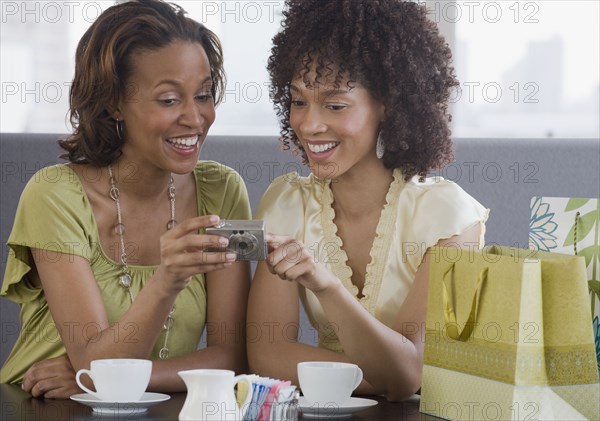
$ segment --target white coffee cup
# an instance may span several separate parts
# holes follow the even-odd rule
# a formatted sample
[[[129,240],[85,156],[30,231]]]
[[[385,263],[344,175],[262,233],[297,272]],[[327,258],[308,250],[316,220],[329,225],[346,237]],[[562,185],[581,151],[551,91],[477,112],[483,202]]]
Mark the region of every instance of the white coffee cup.
[[[362,370],[355,364],[336,362],[302,362],[297,364],[297,372],[301,390],[309,405],[317,404],[322,406],[327,405],[341,405],[345,402],[350,399],[352,393],[361,382],[363,378]]]
[[[138,402],[146,390],[150,379],[152,368],[152,361],[140,359],[100,359],[91,362],[91,370],[83,369],[79,370],[76,375],[76,382],[81,389],[102,401],[109,402]],[[91,379],[95,387],[96,391],[92,391],[82,384],[80,376],[86,373]]]

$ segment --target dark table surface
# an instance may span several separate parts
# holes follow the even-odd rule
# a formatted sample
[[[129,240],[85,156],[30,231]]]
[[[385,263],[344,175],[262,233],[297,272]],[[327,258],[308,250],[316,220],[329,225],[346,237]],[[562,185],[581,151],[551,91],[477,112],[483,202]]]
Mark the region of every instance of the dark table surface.
[[[0,420],[12,421],[17,420],[36,420],[51,421],[74,420],[97,420],[101,421],[116,420],[177,420],[178,416],[186,397],[186,393],[174,393],[169,400],[150,407],[147,411],[140,414],[128,415],[119,414],[99,415],[93,412],[91,408],[69,399],[61,400],[33,398],[15,385],[0,384]],[[404,402],[396,403],[387,402],[384,398],[371,396],[367,398],[377,400],[379,404],[355,413],[348,420],[440,420],[419,412],[419,401],[417,397]],[[300,415],[299,420],[309,419]]]

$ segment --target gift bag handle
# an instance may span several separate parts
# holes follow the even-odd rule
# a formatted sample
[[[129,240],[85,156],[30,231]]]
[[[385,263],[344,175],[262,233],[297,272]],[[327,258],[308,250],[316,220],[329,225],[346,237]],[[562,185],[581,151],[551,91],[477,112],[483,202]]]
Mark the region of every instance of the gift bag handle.
[[[471,307],[468,318],[462,331],[459,330],[454,309],[449,296],[446,280],[449,274],[454,272],[455,264],[452,264],[444,273],[442,282],[443,292],[443,303],[445,310],[445,315],[446,329],[448,336],[452,339],[460,341],[466,341],[470,336],[474,330],[478,309],[481,291],[484,283],[487,279],[488,275],[488,267],[484,268],[480,273],[478,277],[473,295]]]
[[[574,235],[574,241],[573,245],[574,249],[574,255],[578,255],[577,246],[577,228],[579,223],[580,213],[578,210],[575,216],[575,223],[573,228],[574,232],[573,237]]]

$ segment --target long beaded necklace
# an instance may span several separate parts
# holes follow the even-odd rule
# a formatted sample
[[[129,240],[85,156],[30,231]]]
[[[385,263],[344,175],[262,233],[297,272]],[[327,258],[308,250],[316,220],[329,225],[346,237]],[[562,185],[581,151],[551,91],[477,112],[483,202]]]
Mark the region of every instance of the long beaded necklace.
[[[122,218],[122,213],[120,201],[120,192],[116,185],[112,169],[112,165],[108,165],[110,188],[109,195],[116,205],[117,213],[117,223],[114,228],[119,237],[120,256],[121,266],[121,274],[119,277],[119,283],[127,292],[130,299],[130,303],[133,303],[133,296],[130,288],[132,280],[129,270],[124,238],[125,228]],[[167,359],[169,355],[169,350],[167,346],[169,334],[174,322],[173,314],[175,310],[175,305],[173,305],[163,326],[165,333],[165,337],[163,346],[159,352],[159,359]],[[175,187],[172,175],[169,180],[168,189],[168,198],[170,205],[170,212],[171,218],[167,224],[167,230],[172,229],[178,223],[175,219]]]

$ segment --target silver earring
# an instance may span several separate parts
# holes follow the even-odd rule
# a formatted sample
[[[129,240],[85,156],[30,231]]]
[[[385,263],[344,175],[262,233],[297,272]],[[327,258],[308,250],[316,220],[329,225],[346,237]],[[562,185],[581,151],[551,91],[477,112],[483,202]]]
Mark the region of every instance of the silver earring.
[[[384,154],[384,144],[383,140],[381,136],[381,131],[378,135],[377,139],[376,148],[376,155],[378,159],[382,159]]]
[[[121,120],[116,120],[116,130],[118,138],[121,140],[123,139],[123,121]]]

